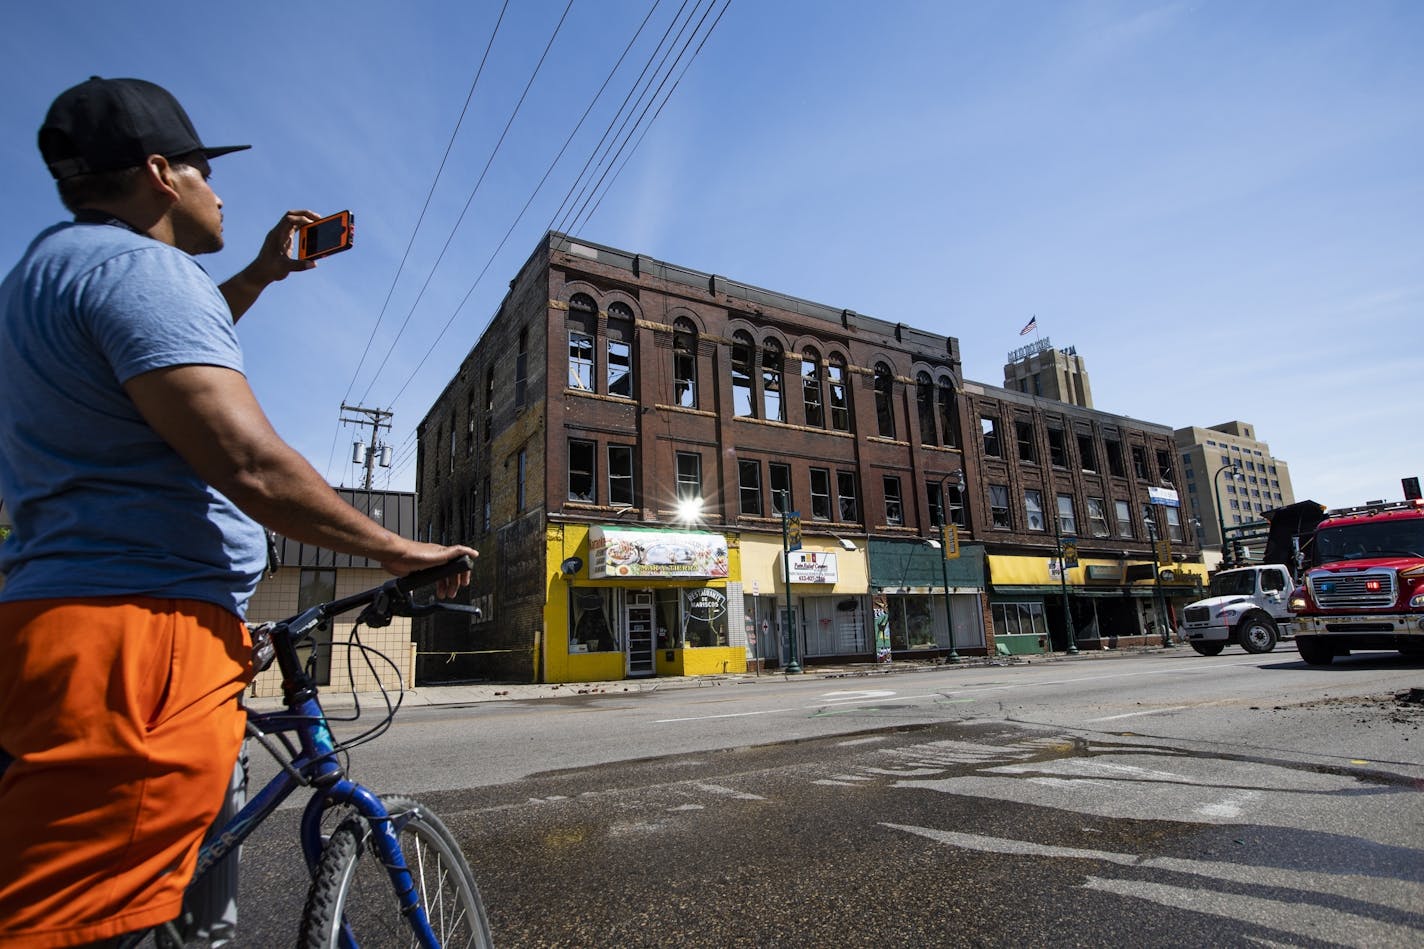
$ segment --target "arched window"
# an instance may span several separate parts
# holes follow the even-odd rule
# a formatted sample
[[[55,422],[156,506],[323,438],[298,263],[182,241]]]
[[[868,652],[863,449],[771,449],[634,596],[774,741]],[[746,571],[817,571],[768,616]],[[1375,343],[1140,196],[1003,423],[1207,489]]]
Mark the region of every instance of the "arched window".
[[[937,433],[937,424],[934,383],[928,372],[919,371],[916,378],[916,400],[921,444],[933,446],[939,444]]]
[[[849,406],[847,382],[847,369],[845,361],[840,356],[832,356],[826,366],[831,426],[834,431],[851,432],[851,415]]]
[[[894,378],[887,363],[876,363],[873,371],[878,432],[882,437],[894,438],[896,433],[893,404],[893,392]]]
[[[608,305],[608,314],[606,348],[607,394],[631,399],[634,395],[633,358],[634,319],[632,310],[623,302],[613,302]]]
[[[820,428],[825,427],[824,398],[823,394],[821,364],[819,354],[814,348],[808,348],[802,353],[801,366],[805,425]]]
[[[944,444],[949,447],[961,447],[961,440],[957,397],[952,380],[942,376],[938,383],[938,401],[942,435]]]
[[[753,362],[756,344],[748,333],[740,330],[734,333],[731,350],[731,366],[734,407],[734,414],[738,417],[755,417],[755,408],[753,400]]]
[[[673,340],[673,369],[674,395],[673,404],[685,408],[697,408],[697,375],[696,368],[697,330],[692,321],[686,318],[679,318],[674,321]]]
[[[569,388],[592,392],[595,388],[594,375],[594,344],[597,326],[597,307],[592,298],[584,294],[576,294],[570,299],[568,323],[569,343],[568,356],[569,360],[568,381]]]
[[[785,422],[785,411],[782,396],[782,383],[784,368],[784,350],[776,340],[766,340],[762,353],[762,378],[764,419]]]

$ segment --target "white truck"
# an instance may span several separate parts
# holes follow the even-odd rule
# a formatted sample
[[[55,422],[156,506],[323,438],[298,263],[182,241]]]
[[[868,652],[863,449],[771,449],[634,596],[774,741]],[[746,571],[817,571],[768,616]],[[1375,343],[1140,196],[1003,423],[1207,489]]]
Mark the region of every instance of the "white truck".
[[[1258,654],[1270,652],[1280,639],[1290,637],[1291,615],[1287,604],[1295,584],[1287,568],[1280,564],[1267,563],[1220,571],[1211,578],[1208,598],[1188,604],[1183,613],[1184,621],[1178,629],[1179,637],[1203,656],[1218,656],[1228,644],[1239,644],[1249,653]]]

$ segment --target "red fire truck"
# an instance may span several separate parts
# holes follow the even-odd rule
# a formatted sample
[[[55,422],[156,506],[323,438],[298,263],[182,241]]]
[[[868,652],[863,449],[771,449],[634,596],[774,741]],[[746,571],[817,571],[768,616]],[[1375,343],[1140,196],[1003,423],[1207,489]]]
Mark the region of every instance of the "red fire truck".
[[[1289,602],[1294,636],[1300,656],[1310,665],[1325,665],[1353,650],[1395,650],[1424,657],[1424,499],[1395,502],[1380,502],[1328,511],[1315,530],[1312,542],[1305,548],[1309,567]]]

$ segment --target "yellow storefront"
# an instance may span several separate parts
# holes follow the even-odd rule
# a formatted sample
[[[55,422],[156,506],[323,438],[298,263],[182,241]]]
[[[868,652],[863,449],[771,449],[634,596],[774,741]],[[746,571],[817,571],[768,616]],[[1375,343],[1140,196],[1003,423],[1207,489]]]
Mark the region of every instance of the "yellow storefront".
[[[604,681],[660,675],[706,675],[746,671],[747,647],[740,592],[740,552],[736,543],[720,532],[640,528],[620,525],[551,524],[546,539],[547,589],[543,638],[540,648],[542,682]]]
[[[787,603],[786,575],[789,566],[793,626],[797,631],[795,656],[800,663],[809,658],[840,656],[866,656],[874,651],[873,619],[870,610],[867,554],[852,542],[806,536],[787,564],[782,534],[745,533],[740,537],[741,590],[744,596],[744,611],[750,655],[769,667],[786,665],[792,649],[783,624]]]
[[[1110,648],[1126,638],[1159,637],[1164,622],[1170,630],[1173,617],[1185,603],[1198,597],[1207,573],[1200,563],[1176,563],[1158,569],[1151,561],[1084,558],[1061,574],[1058,558],[991,555],[987,558],[990,587],[990,605],[996,643],[1012,654],[1033,654],[1068,648],[1067,628],[1062,614],[1065,594],[1072,618],[1073,642],[1077,648]]]

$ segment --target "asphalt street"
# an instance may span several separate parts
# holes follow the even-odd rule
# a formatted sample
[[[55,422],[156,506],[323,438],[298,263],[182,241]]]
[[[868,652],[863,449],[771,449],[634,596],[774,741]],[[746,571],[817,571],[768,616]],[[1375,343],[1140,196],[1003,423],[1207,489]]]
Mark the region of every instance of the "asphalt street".
[[[1293,653],[1205,658],[1181,649],[1140,655],[794,679],[775,677],[645,691],[588,690],[554,701],[525,695],[409,707],[385,737],[353,754],[355,776],[379,789],[415,792],[444,818],[469,854],[502,946],[1424,945],[1424,711],[1408,690],[1424,683],[1424,665],[1385,654],[1350,657],[1325,670],[1305,667]],[[289,945],[307,882],[294,846],[297,809],[274,814],[245,850],[241,946]]]

